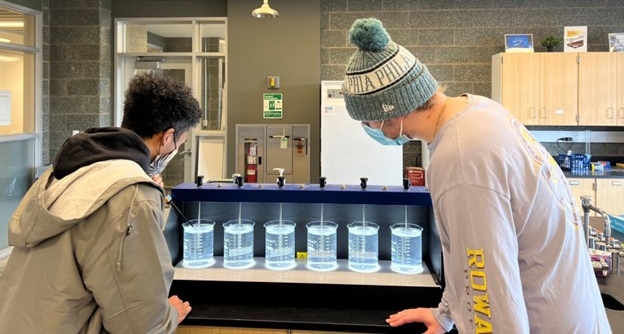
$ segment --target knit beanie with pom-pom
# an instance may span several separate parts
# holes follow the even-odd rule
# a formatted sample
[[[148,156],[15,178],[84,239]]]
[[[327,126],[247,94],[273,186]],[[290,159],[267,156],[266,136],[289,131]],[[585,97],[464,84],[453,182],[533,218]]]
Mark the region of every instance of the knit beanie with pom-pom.
[[[438,87],[438,83],[431,75],[424,64],[414,57],[410,51],[392,41],[389,35],[379,20],[374,18],[356,19],[349,32],[349,40],[359,48],[349,59],[342,89],[346,107],[351,118],[361,121],[373,121],[386,120],[403,116],[410,113],[426,103],[435,93]]]

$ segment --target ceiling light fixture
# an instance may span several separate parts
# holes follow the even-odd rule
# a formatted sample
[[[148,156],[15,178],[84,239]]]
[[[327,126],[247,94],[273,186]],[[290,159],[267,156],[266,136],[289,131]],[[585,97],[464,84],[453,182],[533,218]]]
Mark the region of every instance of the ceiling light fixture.
[[[252,14],[253,17],[260,18],[274,18],[279,17],[279,13],[275,10],[270,7],[268,3],[268,0],[264,0],[264,2],[262,6],[253,10],[251,14]]]

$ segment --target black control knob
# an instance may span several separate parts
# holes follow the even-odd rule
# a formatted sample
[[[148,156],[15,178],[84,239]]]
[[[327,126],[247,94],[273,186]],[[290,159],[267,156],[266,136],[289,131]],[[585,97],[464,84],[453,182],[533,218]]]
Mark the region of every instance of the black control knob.
[[[195,181],[195,182],[197,186],[197,187],[201,187],[203,184],[203,180],[204,176],[202,175],[197,175]]]
[[[285,181],[285,177],[283,176],[278,176],[277,179],[277,183],[278,187],[282,188],[283,186],[284,188]]]
[[[235,176],[235,183],[236,183],[238,187],[242,187],[244,183],[244,179],[243,176],[239,175]]]
[[[403,188],[407,190],[411,185],[411,183],[409,179],[408,178],[404,178],[403,181]]]
[[[361,177],[360,179],[361,181],[360,185],[362,189],[366,189],[367,188],[367,184],[368,178],[366,177]]]
[[[321,176],[320,178],[319,176],[319,184],[320,188],[324,188],[326,185],[326,177]]]

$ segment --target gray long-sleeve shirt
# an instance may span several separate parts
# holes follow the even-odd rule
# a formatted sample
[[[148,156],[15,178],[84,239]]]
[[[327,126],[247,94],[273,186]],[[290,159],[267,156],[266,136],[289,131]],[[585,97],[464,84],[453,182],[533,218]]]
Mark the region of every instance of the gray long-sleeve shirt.
[[[449,330],[454,322],[460,333],[611,333],[586,244],[583,237],[582,221],[561,170],[548,152],[529,132],[523,125],[495,101],[475,95],[465,95],[469,99],[466,107],[455,115],[443,126],[435,140],[429,144],[430,164],[427,173],[427,183],[431,193],[443,250],[446,285],[442,301],[434,313],[441,324]]]

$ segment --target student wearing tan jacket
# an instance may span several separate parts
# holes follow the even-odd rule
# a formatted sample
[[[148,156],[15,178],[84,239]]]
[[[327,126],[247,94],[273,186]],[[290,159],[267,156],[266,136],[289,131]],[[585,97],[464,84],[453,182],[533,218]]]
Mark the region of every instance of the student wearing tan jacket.
[[[189,129],[198,124],[201,113],[199,105],[189,88],[164,76],[148,74],[135,77],[130,83],[126,96],[122,127],[93,128],[69,138],[55,157],[53,167],[43,174],[28,191],[9,222],[9,243],[14,247],[0,282],[0,333],[163,333],[175,333],[177,326],[191,310],[190,305],[169,293],[174,271],[163,233],[164,193],[158,175],[180,146],[185,142]]]

